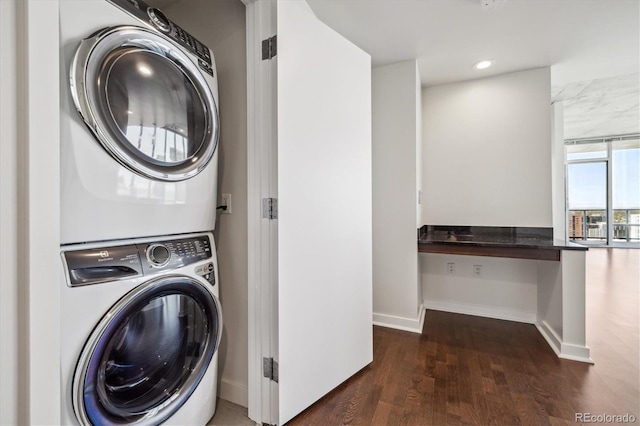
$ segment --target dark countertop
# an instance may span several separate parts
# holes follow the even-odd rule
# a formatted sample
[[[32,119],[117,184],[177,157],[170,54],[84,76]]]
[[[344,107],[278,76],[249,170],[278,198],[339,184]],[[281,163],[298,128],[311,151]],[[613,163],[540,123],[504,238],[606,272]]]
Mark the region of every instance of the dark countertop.
[[[445,244],[449,245],[483,247],[513,248],[553,250],[589,250],[584,246],[563,240],[553,239],[553,228],[517,227],[458,226],[425,225],[418,230],[418,245]]]

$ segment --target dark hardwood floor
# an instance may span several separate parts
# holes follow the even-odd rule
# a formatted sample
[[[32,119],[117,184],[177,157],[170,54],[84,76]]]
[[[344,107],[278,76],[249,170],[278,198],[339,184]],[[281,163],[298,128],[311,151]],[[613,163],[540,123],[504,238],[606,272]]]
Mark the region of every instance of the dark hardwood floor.
[[[576,412],[594,415],[634,415],[636,424],[640,421],[639,324],[640,250],[591,248],[587,255],[587,342],[596,365],[558,359],[533,325],[427,310],[424,328],[421,335],[374,326],[374,359],[372,363],[291,421],[290,425],[434,425],[457,424],[538,425],[575,424]]]

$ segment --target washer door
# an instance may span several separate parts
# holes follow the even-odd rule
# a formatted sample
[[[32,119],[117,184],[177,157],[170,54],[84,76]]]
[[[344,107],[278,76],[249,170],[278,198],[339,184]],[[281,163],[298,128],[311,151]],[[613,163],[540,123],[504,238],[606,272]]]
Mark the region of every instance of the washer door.
[[[71,90],[75,105],[87,125],[101,145],[120,163],[133,172],[148,178],[164,181],[178,181],[190,178],[202,171],[214,154],[219,137],[219,123],[216,103],[206,79],[198,67],[180,47],[169,39],[151,30],[130,26],[123,26],[104,29],[80,43],[71,66]]]
[[[159,424],[166,420],[184,404],[201,381],[219,344],[222,330],[222,316],[217,298],[200,282],[185,276],[167,276],[143,283],[117,302],[94,329],[81,354],[73,380],[73,404],[76,415],[81,424]]]

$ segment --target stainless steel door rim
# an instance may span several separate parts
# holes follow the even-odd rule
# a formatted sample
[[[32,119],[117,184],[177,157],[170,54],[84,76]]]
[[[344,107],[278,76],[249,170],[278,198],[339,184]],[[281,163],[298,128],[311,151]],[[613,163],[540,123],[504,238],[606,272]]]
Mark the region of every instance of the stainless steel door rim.
[[[76,108],[95,137],[107,152],[122,165],[133,172],[148,178],[163,181],[180,181],[191,178],[202,171],[214,154],[219,139],[219,120],[216,102],[204,76],[188,54],[170,39],[155,31],[133,26],[119,26],[104,29],[81,42],[71,63],[70,82],[71,92]]]
[[[164,422],[184,404],[202,379],[221,340],[222,328],[222,313],[218,299],[205,284],[187,276],[179,275],[168,275],[153,279],[137,286],[118,301],[102,318],[83,347],[73,378],[73,405],[76,416],[82,425],[110,423],[145,424],[158,424]],[[188,336],[188,342],[176,341],[176,336]],[[141,341],[137,332],[142,333],[152,342]],[[124,354],[128,350],[129,355],[119,358],[113,355]]]

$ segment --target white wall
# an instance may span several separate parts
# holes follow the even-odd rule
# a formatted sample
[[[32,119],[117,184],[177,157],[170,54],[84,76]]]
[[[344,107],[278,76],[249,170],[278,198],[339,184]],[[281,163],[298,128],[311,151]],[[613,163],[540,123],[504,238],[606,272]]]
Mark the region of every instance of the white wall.
[[[548,330],[550,335],[556,337],[557,341],[555,346],[559,346],[563,333],[563,308],[562,271],[562,266],[561,262],[549,261],[539,261],[537,299],[538,299],[537,318],[537,322],[543,329]]]
[[[0,1],[0,49],[2,53],[0,67],[0,146],[0,328],[0,424],[18,424],[18,387],[21,379],[19,375],[19,361],[20,353],[18,349],[19,303],[17,256],[13,255],[17,246],[18,200],[17,182],[18,136],[16,107],[17,103],[17,28],[17,1]]]
[[[2,1],[0,12],[2,61],[0,67],[0,104],[2,148],[1,165],[0,245],[2,262],[0,271],[1,313],[0,424],[57,424],[60,420],[60,305],[57,279],[60,266],[59,247],[59,137],[58,129],[59,79],[58,1]]]
[[[464,225],[552,227],[551,169],[550,74],[548,67],[474,80],[424,88],[423,93],[423,190],[424,194],[422,223],[433,225]]]
[[[373,299],[374,323],[419,332],[421,331],[420,306],[421,301],[416,246],[416,231],[419,220],[417,199],[418,193],[419,164],[416,160],[420,143],[420,89],[418,69],[415,60],[372,68],[372,115],[373,145],[372,149],[373,179]]]
[[[415,76],[415,100],[416,132],[416,195],[416,231],[422,226],[422,222],[423,174],[423,158],[422,109],[422,91],[420,74],[418,69]],[[417,299],[421,305],[424,299],[423,292],[423,287],[421,284],[421,265],[418,256],[417,268],[418,280]],[[424,319],[424,308],[422,305],[420,309],[421,320],[419,326],[421,332]]]
[[[462,256],[443,254],[429,254],[421,253],[420,257],[425,308],[530,323],[536,323],[538,291],[537,261],[525,259],[510,259],[474,256]],[[474,277],[473,272],[474,265],[482,265],[481,277]],[[455,263],[455,273],[451,275],[447,273],[447,263]]]
[[[219,146],[219,167],[218,198],[224,193],[232,195],[232,214],[219,214],[215,234],[220,272],[220,291],[224,322],[223,336],[219,354],[220,385],[219,390],[220,397],[244,406],[248,405],[248,379],[247,370],[248,346],[247,303],[247,120],[246,36],[245,5],[239,0],[186,0],[164,9],[166,15],[211,48],[215,56],[219,81],[219,93],[221,128],[221,138]]]
[[[552,142],[549,68],[541,68],[475,80],[423,88],[423,190],[422,223],[432,225],[452,225],[552,227],[554,223],[552,211],[552,153]],[[538,292],[538,271],[536,261],[513,259],[432,254],[420,254],[425,308],[430,308],[534,323],[536,319]],[[473,277],[473,265],[482,265],[482,277]],[[446,264],[455,262],[455,274],[446,274]]]

